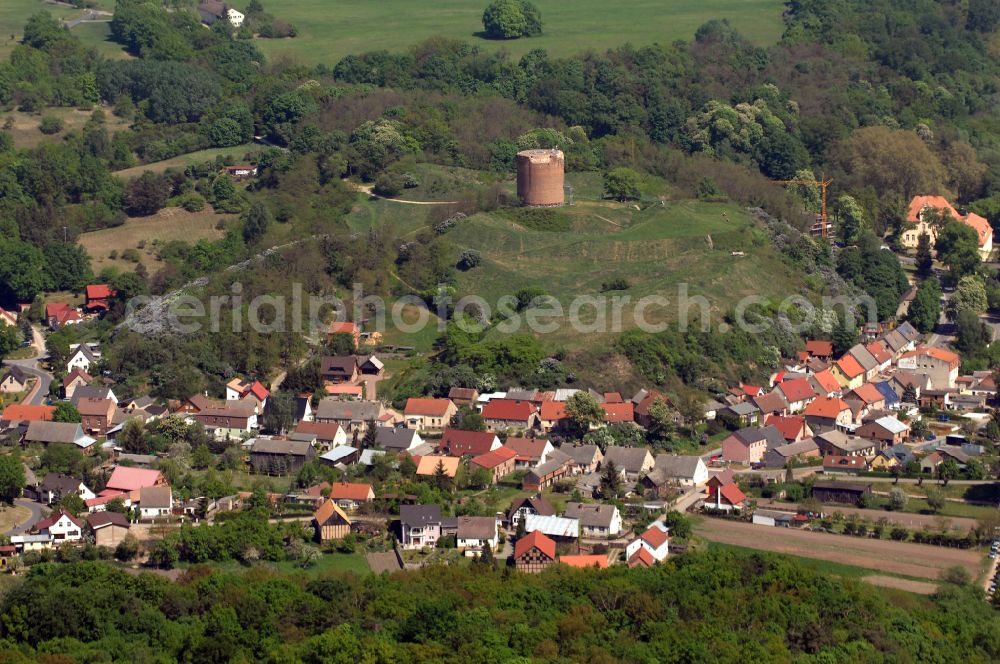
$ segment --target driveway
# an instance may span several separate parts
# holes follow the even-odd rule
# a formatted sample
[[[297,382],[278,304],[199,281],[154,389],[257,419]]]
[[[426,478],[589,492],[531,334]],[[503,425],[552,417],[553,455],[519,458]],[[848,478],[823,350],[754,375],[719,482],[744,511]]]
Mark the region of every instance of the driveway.
[[[33,338],[33,346],[36,353],[35,357],[21,360],[4,360],[3,365],[20,367],[24,372],[37,378],[35,386],[22,403],[30,405],[42,405],[48,397],[53,376],[49,373],[40,368],[39,362],[47,357],[44,344],[44,338],[37,326],[32,326]]]
[[[28,508],[31,512],[31,516],[27,521],[5,533],[8,536],[21,534],[26,532],[45,516],[49,513],[49,509],[39,503],[23,498],[15,499],[15,505],[21,507]]]

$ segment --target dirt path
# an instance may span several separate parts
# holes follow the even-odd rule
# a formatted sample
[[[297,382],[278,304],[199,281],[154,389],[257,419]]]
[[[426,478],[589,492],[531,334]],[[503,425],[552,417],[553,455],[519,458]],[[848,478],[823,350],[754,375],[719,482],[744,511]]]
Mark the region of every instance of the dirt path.
[[[942,570],[957,565],[964,567],[977,579],[983,572],[981,554],[977,551],[847,536],[757,525],[722,519],[707,518],[695,529],[699,535],[710,541],[828,561],[890,573],[937,581]]]
[[[880,575],[862,576],[862,580],[872,585],[903,590],[918,594],[929,595],[935,593],[937,589],[937,585],[930,583]]]
[[[387,197],[373,193],[373,186],[360,184],[348,180],[344,180],[347,186],[359,192],[364,193],[372,197],[388,201],[406,204],[417,205],[447,205],[456,204],[460,201],[418,201]]]

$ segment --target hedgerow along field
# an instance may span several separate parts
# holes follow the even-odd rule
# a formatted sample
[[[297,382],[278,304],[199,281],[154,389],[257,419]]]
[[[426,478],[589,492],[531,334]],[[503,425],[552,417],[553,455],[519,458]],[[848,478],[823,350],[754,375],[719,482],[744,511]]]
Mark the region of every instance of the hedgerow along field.
[[[727,19],[746,37],[759,44],[774,43],[783,31],[782,0],[640,0],[610,4],[600,0],[534,0],[542,15],[544,33],[538,37],[506,41],[487,40],[478,35],[482,30],[482,14],[490,0],[382,0],[378,2],[367,0],[263,0],[266,11],[298,28],[298,36],[290,39],[258,40],[257,46],[269,56],[291,56],[306,62],[320,62],[332,66],[344,56],[374,50],[396,51],[436,36],[470,41],[489,51],[504,49],[516,57],[540,47],[555,56],[566,56],[591,49],[599,52],[629,43],[636,46],[692,39],[698,26],[712,19]]]

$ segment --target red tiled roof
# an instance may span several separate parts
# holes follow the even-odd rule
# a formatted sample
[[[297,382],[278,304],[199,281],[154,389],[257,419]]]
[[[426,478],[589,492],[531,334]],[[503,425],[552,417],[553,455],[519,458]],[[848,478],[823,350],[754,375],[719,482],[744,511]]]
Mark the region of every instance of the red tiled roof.
[[[809,404],[804,411],[804,416],[820,417],[834,419],[842,412],[849,409],[848,404],[842,399],[835,397],[828,397],[824,398],[818,398]]]
[[[736,506],[740,504],[746,500],[746,496],[735,483],[729,483],[720,487],[719,491],[722,499],[731,505]]]
[[[517,540],[514,549],[514,558],[518,558],[531,549],[535,547],[551,559],[555,560],[556,550],[556,545],[554,541],[539,530],[535,530]]]
[[[672,405],[672,403],[668,396],[656,390],[651,390],[646,397],[641,400],[640,403],[635,406],[634,413],[643,416],[648,415],[649,407],[659,399],[668,405]]]
[[[605,392],[603,395],[605,403],[619,403],[624,401],[622,395],[618,392]]]
[[[78,377],[83,379],[85,383],[89,384],[93,381],[92,377],[80,368],[74,366],[74,369],[64,377],[62,383],[64,387],[68,386],[71,383]]]
[[[125,491],[130,491],[137,490],[144,487],[151,487],[162,481],[162,476],[160,472],[156,470],[122,466],[117,466],[113,471],[106,485],[110,489]]]
[[[634,420],[634,411],[632,402],[614,403],[609,403],[605,402],[600,405],[605,413],[604,421],[607,423],[615,423],[630,422]]]
[[[859,470],[867,467],[867,462],[865,458],[860,456],[842,456],[832,455],[824,458],[823,463],[823,468],[840,468],[855,469]]]
[[[825,369],[813,375],[813,377],[822,389],[825,390],[825,394],[821,394],[820,396],[825,396],[831,393],[840,391],[841,387],[830,369]]]
[[[628,564],[630,568],[635,567],[641,564],[647,567],[653,567],[656,563],[655,559],[649,551],[643,547],[641,547],[628,559]]]
[[[658,548],[668,541],[668,535],[658,527],[652,526],[640,535],[640,538],[649,544],[654,548]]]
[[[540,415],[541,419],[547,421],[555,421],[565,419],[569,417],[566,411],[566,402],[549,401],[545,401],[541,403]]]
[[[109,285],[103,284],[86,285],[86,298],[88,301],[92,300],[107,299],[113,296],[114,292]]]
[[[263,402],[268,398],[269,392],[260,381],[254,381],[247,389],[244,393],[244,396],[251,394],[255,396],[259,401]]]
[[[448,450],[450,454],[457,456],[470,455],[478,456],[489,452],[493,443],[497,438],[494,433],[486,432],[479,432],[448,428],[444,432],[438,446],[438,450]]]
[[[484,468],[491,470],[512,459],[518,456],[514,450],[502,446],[494,450],[471,458],[471,463]]]
[[[794,441],[801,433],[805,425],[805,418],[801,416],[784,416],[768,415],[764,421],[765,425],[771,425],[778,429],[786,441]]]
[[[405,415],[411,415],[437,417],[444,417],[452,403],[449,399],[433,398],[408,398],[404,410]]]
[[[340,425],[335,422],[300,421],[294,430],[297,433],[311,434],[316,435],[318,440],[325,441],[334,441],[340,429]]]
[[[822,357],[828,357],[832,355],[833,349],[833,345],[832,341],[818,340],[810,340],[805,343],[806,351],[812,355]]]
[[[546,438],[538,438],[534,439],[530,438],[512,437],[508,437],[504,444],[505,447],[512,450],[516,453],[519,460],[528,460],[540,458],[548,442]]]
[[[964,224],[976,230],[979,246],[982,247],[992,238],[993,231],[989,221],[977,214],[970,212],[963,220]]]
[[[929,207],[934,209],[943,210],[955,220],[960,221],[962,220],[960,215],[944,197],[938,196],[920,195],[913,198],[908,207],[906,220],[911,223],[916,223],[920,221],[919,215],[924,209]]]
[[[852,355],[845,355],[838,360],[837,360],[836,364],[841,371],[848,379],[852,379],[864,373],[864,369]]]
[[[948,363],[949,366],[956,367],[960,364],[960,357],[954,352],[938,347],[928,347],[922,346],[901,356],[900,359],[914,357],[924,355]]]
[[[344,322],[332,321],[328,329],[328,334],[344,333],[354,335],[358,333],[358,329],[354,322]]]
[[[783,382],[778,386],[782,393],[790,404],[813,398],[816,396],[815,391],[807,378],[798,378]]]
[[[855,396],[867,404],[873,404],[884,400],[884,395],[871,383],[867,383],[853,390],[850,394]]]
[[[13,404],[4,408],[2,419],[10,421],[51,421],[55,410],[55,406],[39,405],[33,405]]]
[[[888,351],[881,341],[876,341],[865,346],[866,350],[874,356],[877,361],[881,364],[891,361],[892,357],[892,353]]]
[[[501,399],[495,399],[488,402],[484,407],[481,414],[485,420],[496,420],[507,421],[526,422],[537,412],[535,406],[531,402],[519,400]]]
[[[759,386],[750,385],[746,384],[740,384],[740,388],[746,395],[751,397],[760,395],[763,389]]]
[[[608,560],[606,555],[571,555],[569,556],[560,556],[559,562],[578,568],[599,568],[604,569],[608,567]]]
[[[345,500],[364,501],[369,500],[372,489],[371,485],[363,483],[353,483],[339,482],[333,484],[330,488],[329,498],[336,500]]]

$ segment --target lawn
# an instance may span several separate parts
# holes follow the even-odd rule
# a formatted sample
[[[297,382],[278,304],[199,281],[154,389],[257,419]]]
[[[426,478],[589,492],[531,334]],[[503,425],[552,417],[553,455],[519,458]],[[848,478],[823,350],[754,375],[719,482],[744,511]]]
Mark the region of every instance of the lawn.
[[[79,241],[91,257],[94,270],[98,272],[105,267],[115,267],[125,270],[133,270],[136,264],[120,258],[122,252],[128,249],[137,249],[141,260],[152,275],[161,265],[156,255],[156,243],[174,240],[181,240],[193,243],[201,239],[216,239],[223,236],[223,231],[216,228],[220,220],[225,221],[233,219],[235,215],[217,215],[209,208],[197,213],[188,212],[180,208],[165,208],[153,216],[129,219],[121,226],[81,234]],[[143,248],[137,248],[141,242],[145,242]],[[116,258],[110,258],[112,252],[116,254]]]
[[[28,520],[31,515],[30,509],[20,506],[4,506],[0,508],[0,533],[4,533],[13,528]]]
[[[544,34],[534,38],[509,41],[490,41],[477,36],[482,29],[482,13],[489,0],[437,0],[433,3],[396,0],[373,2],[362,0],[284,0],[266,8],[274,15],[293,24],[300,33],[295,39],[257,40],[258,47],[271,57],[292,56],[307,62],[321,62],[331,66],[348,54],[379,50],[398,51],[428,38],[437,36],[470,41],[488,51],[505,50],[516,58],[533,49],[540,48],[555,56],[567,56],[587,50],[601,51],[629,43],[638,46],[692,39],[697,28],[708,20],[726,18],[756,44],[774,43],[781,36],[783,3],[779,0],[675,0],[667,4],[659,0],[635,0],[610,6],[597,0],[566,2],[555,0],[534,0],[542,15]]]
[[[312,566],[304,569],[298,561],[283,561],[275,563],[262,561],[255,563],[255,567],[265,567],[276,570],[282,573],[311,574],[319,574],[329,572],[351,572],[361,575],[369,573],[370,569],[363,553],[345,554],[333,553],[331,554],[323,554],[317,558]],[[243,571],[248,568],[235,560],[216,563],[208,563],[210,567],[227,572],[236,572]]]
[[[127,179],[140,176],[143,172],[148,171],[160,173],[165,171],[169,168],[183,168],[189,165],[202,163],[208,161],[213,161],[218,157],[228,157],[238,162],[248,153],[260,148],[251,143],[238,146],[206,149],[189,153],[164,160],[141,165],[115,172],[116,176]]]
[[[30,16],[40,11],[47,11],[57,18],[65,18],[72,15],[78,14],[80,10],[70,7],[50,5],[38,0],[1,0],[0,5],[0,58],[6,60],[8,56],[20,39],[24,25]]]
[[[71,32],[86,45],[95,48],[104,57],[108,59],[127,59],[133,57],[125,51],[121,45],[109,39],[110,33],[110,23],[103,22],[87,22],[81,23],[72,28]]]

